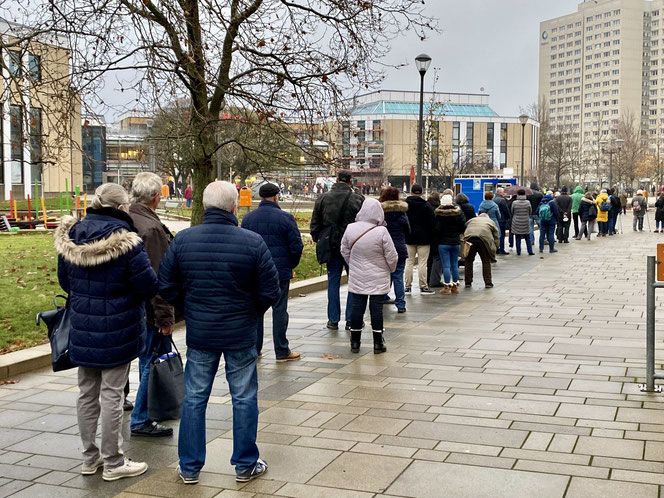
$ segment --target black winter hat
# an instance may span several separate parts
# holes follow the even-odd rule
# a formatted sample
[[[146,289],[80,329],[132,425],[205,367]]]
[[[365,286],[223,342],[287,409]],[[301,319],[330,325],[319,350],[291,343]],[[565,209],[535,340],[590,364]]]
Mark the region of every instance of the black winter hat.
[[[270,183],[264,183],[259,189],[259,196],[262,198],[270,198],[280,194],[280,189],[277,185]]]

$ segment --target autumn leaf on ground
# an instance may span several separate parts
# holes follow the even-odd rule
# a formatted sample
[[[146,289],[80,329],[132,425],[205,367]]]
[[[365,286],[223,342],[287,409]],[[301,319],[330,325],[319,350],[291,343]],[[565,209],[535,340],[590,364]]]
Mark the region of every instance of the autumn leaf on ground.
[[[7,385],[16,384],[20,381],[19,380],[13,379],[3,379],[5,380],[0,380],[0,385]]]
[[[341,357],[338,355],[332,355],[324,353],[323,352],[322,358],[328,360],[333,360],[338,359]]]

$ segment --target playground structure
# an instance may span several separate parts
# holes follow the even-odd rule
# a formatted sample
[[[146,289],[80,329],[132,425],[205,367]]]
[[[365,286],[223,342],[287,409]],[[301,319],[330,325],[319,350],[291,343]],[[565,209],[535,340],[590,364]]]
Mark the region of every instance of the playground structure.
[[[87,193],[81,194],[79,185],[74,188],[73,206],[69,188],[68,180],[65,179],[65,193],[59,191],[59,217],[48,213],[43,194],[39,195],[39,184],[35,181],[34,188],[34,198],[29,193],[26,197],[27,209],[18,210],[18,200],[14,199],[12,191],[9,192],[9,213],[2,216],[2,223],[0,223],[0,231],[14,232],[20,230],[35,230],[53,229],[58,226],[63,215],[73,215],[80,219],[84,217],[87,209]]]

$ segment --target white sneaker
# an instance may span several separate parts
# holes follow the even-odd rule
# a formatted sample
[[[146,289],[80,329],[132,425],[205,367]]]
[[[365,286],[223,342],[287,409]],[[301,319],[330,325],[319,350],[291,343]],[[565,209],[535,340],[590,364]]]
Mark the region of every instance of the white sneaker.
[[[133,477],[138,476],[144,473],[148,470],[148,465],[144,462],[135,462],[125,457],[123,465],[112,469],[105,469],[103,472],[103,481],[113,481],[128,477]]]
[[[89,465],[85,463],[82,464],[81,473],[83,475],[95,475],[98,469],[103,467],[104,463],[102,458],[100,456],[94,463]]]

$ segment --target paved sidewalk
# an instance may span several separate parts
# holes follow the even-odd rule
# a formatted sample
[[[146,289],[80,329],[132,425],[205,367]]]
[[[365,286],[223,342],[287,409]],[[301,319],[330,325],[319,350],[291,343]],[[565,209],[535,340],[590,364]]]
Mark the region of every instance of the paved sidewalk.
[[[290,344],[304,355],[303,361],[276,365],[269,341],[259,366],[260,392],[259,448],[271,467],[265,478],[237,486],[230,463],[232,411],[223,372],[217,379],[208,411],[208,458],[199,486],[185,487],[176,477],[177,437],[155,440],[131,438],[125,423],[127,456],[150,463],[150,471],[140,478],[104,483],[100,476],[80,477],[80,447],[74,406],[77,393],[75,371],[56,373],[44,370],[15,378],[19,383],[0,386],[0,496],[135,496],[246,497],[268,495],[295,497],[447,496],[537,497],[658,497],[664,482],[664,395],[645,395],[636,388],[644,373],[645,254],[652,254],[664,235],[632,232],[630,216],[626,217],[624,235],[560,245],[558,254],[503,256],[494,267],[495,289],[484,290],[479,263],[475,269],[475,287],[456,296],[409,296],[407,313],[399,316],[393,306],[385,307],[388,354],[373,355],[370,333],[365,333],[360,355],[350,355],[346,331],[330,332],[324,328],[325,293],[318,293],[291,300]],[[135,366],[132,371],[132,389],[138,385]],[[176,337],[184,347],[182,331]]]

